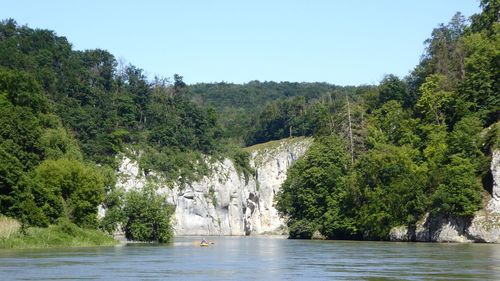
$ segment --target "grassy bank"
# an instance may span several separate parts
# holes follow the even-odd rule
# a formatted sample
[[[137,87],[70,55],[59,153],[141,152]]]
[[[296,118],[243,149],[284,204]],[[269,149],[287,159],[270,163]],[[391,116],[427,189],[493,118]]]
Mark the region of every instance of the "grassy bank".
[[[80,228],[73,224],[65,222],[56,225],[52,225],[46,228],[30,227],[22,231],[19,223],[12,219],[4,217],[0,219],[0,249],[15,248],[41,248],[64,247],[77,247],[100,246],[112,246],[117,244],[118,242],[110,236],[98,230],[86,229]]]

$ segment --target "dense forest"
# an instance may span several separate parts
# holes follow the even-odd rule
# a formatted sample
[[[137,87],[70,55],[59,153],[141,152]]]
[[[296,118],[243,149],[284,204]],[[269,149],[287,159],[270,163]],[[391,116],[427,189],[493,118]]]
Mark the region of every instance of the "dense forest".
[[[18,219],[26,226],[43,226],[69,222],[85,228],[97,228],[112,233],[120,223],[129,239],[166,242],[172,235],[168,221],[174,210],[151,187],[139,192],[126,193],[115,188],[114,174],[121,154],[137,159],[143,172],[158,171],[168,180],[184,183],[210,172],[204,156],[214,160],[230,157],[245,176],[252,174],[244,146],[295,136],[315,136],[314,144],[304,157],[292,167],[277,200],[278,210],[287,217],[291,237],[308,238],[317,230],[329,238],[386,239],[390,228],[397,225],[412,225],[425,214],[440,215],[470,216],[481,207],[481,199],[492,185],[488,169],[490,149],[498,146],[500,129],[498,125],[500,101],[499,93],[499,0],[482,0],[483,12],[467,20],[459,14],[432,31],[420,64],[405,78],[387,75],[378,85],[340,86],[323,83],[262,82],[254,81],[244,84],[219,83],[187,85],[177,73],[172,78],[146,77],[143,70],[131,64],[119,64],[114,56],[105,50],[74,50],[68,40],[52,31],[21,26],[12,19],[1,21],[0,29],[0,214]],[[97,220],[98,205],[103,205],[108,211],[105,219]]]
[[[470,24],[459,12],[450,21],[435,28],[426,43],[426,49],[421,61],[409,75],[403,79],[388,75],[378,86],[374,93],[362,94],[356,104],[364,114],[362,121],[352,117],[352,128],[364,133],[352,135],[353,142],[347,142],[336,134],[318,137],[306,155],[291,168],[277,200],[277,208],[289,218],[290,237],[309,238],[317,231],[328,238],[337,239],[387,239],[392,227],[403,225],[414,228],[417,221],[427,214],[436,217],[472,217],[476,211],[482,207],[482,198],[490,197],[492,183],[489,168],[491,149],[499,149],[500,131],[499,121],[500,107],[500,47],[499,1],[481,1],[483,12],[470,18]]]
[[[135,240],[167,240],[171,234],[168,223],[172,210],[165,202],[156,200],[155,193],[145,191],[141,194],[126,194],[114,188],[114,172],[117,167],[116,154],[137,151],[143,152],[141,165],[144,170],[156,169],[173,179],[184,175],[188,178],[204,170],[194,164],[204,154],[223,155],[222,135],[214,110],[198,107],[186,97],[187,87],[181,76],[175,75],[172,83],[166,79],[147,80],[142,70],[130,65],[119,68],[113,55],[103,50],[75,51],[67,40],[51,31],[18,26],[14,20],[4,20],[0,25],[0,214],[18,218],[26,226],[45,226],[67,220],[81,227],[94,228],[100,227],[111,232],[119,222],[126,227],[126,235]],[[99,222],[96,217],[100,203],[107,207],[109,216]],[[141,224],[146,220],[155,218],[151,231],[145,231]],[[164,223],[157,220],[158,214],[164,214]],[[238,156],[239,150],[230,155]]]

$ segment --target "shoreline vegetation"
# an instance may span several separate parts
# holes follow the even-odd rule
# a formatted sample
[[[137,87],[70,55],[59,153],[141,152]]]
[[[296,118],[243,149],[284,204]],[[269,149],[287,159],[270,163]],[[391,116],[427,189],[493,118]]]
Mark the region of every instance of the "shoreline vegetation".
[[[99,230],[81,228],[68,221],[61,221],[57,224],[42,228],[40,227],[31,227],[23,228],[19,221],[6,217],[0,217],[0,249],[23,249],[71,247],[115,246],[120,243],[112,237]]]
[[[295,162],[275,198],[276,209],[285,220],[291,238],[309,239],[314,236],[335,239],[389,240],[391,228],[403,226],[410,230],[426,217],[457,217],[470,220],[481,207],[485,197],[493,195],[494,178],[490,168],[490,161],[500,142],[500,83],[498,65],[500,39],[499,0],[480,0],[482,11],[468,19],[458,12],[447,24],[441,24],[432,30],[419,63],[403,78],[388,73],[378,85],[340,86],[327,83],[266,82],[252,81],[244,84],[220,83],[185,84],[181,75],[174,74],[172,78],[147,76],[145,71],[131,64],[124,65],[112,54],[103,49],[75,50],[66,37],[57,35],[54,31],[20,25],[13,19],[0,20],[0,248],[32,248],[111,245],[118,244],[110,235],[121,229],[128,240],[169,242],[173,236],[171,219],[176,210],[157,189],[156,175],[164,177],[168,186],[175,181],[181,188],[209,174],[212,162],[229,157],[244,177],[259,176],[250,165],[249,155],[254,148],[267,147],[270,154],[278,140],[293,137],[313,137],[314,141],[304,156]],[[120,155],[129,153],[138,162],[140,171],[150,180],[143,189],[125,189],[116,184]],[[206,198],[216,203],[213,187]],[[107,211],[103,218],[98,217],[100,206]]]

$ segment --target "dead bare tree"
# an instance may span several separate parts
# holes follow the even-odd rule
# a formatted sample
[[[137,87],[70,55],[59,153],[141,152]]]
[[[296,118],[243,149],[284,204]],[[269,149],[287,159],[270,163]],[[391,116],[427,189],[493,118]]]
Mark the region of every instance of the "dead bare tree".
[[[348,115],[348,122],[349,132],[350,146],[351,160],[353,164],[354,162],[354,154],[352,129],[351,119],[351,115],[350,108],[349,99],[347,94],[346,92],[346,96]]]

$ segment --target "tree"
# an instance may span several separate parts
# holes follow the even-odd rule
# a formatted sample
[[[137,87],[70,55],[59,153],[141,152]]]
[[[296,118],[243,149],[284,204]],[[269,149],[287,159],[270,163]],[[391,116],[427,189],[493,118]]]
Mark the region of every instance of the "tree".
[[[341,208],[338,206],[327,206],[327,203],[334,194],[340,192],[342,179],[347,173],[351,164],[350,158],[345,145],[335,136],[317,138],[304,157],[298,160],[290,169],[287,177],[277,197],[277,208],[281,213],[289,218],[288,225],[290,229],[290,236],[297,238],[309,238],[312,233],[310,230],[319,230],[326,235],[333,233],[335,229],[326,228],[324,215],[328,211],[327,207],[336,208]],[[331,220],[337,219],[330,216],[328,222],[331,226]],[[304,227],[308,229],[301,229]]]
[[[463,54],[458,46],[458,42],[466,27],[464,16],[460,13],[456,13],[447,25],[442,24],[437,28],[434,29],[430,38],[425,41],[426,46],[426,51],[424,55],[423,63],[427,69],[428,73],[431,73],[446,76],[450,83],[454,85],[463,77]]]
[[[414,147],[419,146],[420,139],[415,130],[420,121],[421,120],[412,118],[410,111],[403,109],[400,103],[395,100],[391,100],[384,104],[378,109],[373,112],[371,122],[378,130],[382,132],[387,139],[393,144],[398,145],[410,145]]]
[[[444,125],[449,117],[447,114],[455,97],[455,93],[446,89],[446,77],[442,75],[429,75],[420,88],[421,93],[422,93],[416,105],[421,114],[425,117],[427,121],[435,122],[438,125]]]
[[[427,202],[425,193],[427,167],[418,165],[419,151],[406,146],[400,147],[388,144],[378,144],[361,157],[357,163],[355,169],[356,185],[359,190],[353,199],[358,203],[356,214],[360,230],[366,239],[387,239],[391,228],[398,225],[410,225],[415,223],[425,211]]]
[[[484,31],[491,32],[495,24],[498,24],[498,12],[500,9],[500,1],[496,0],[481,0],[480,5],[483,9],[482,13],[473,15],[471,18],[472,21],[471,28],[473,32],[479,32]]]
[[[6,143],[2,143],[0,146],[0,214],[5,214],[3,215],[11,214],[11,207],[16,203],[15,200],[14,193],[17,186],[21,179],[24,174],[23,170],[23,166],[19,159],[10,153],[5,149]]]
[[[94,87],[99,88],[105,91],[111,91],[113,86],[114,82],[113,80],[117,63],[113,55],[104,50],[96,49],[94,50],[87,50],[81,53],[81,58],[83,66],[87,69],[91,85]]]
[[[25,72],[14,70],[9,70],[0,66],[0,94],[5,94],[6,99],[9,100],[12,105],[22,107],[29,110],[34,114],[47,112],[49,107],[47,98],[41,93],[42,89],[33,76]]]
[[[432,196],[432,214],[448,215],[452,215],[464,217],[471,217],[480,207],[481,202],[480,185],[474,174],[475,168],[469,159],[455,155],[451,157],[451,163],[445,166],[445,174],[446,176],[435,192]]]
[[[32,194],[36,208],[39,208],[50,223],[55,223],[59,218],[64,217],[78,225],[84,227],[97,228],[97,207],[103,201],[104,193],[104,179],[94,167],[85,165],[75,160],[61,158],[57,160],[46,160],[39,165],[30,175],[26,180],[25,186],[21,193],[28,194]],[[29,214],[33,210],[27,210],[19,207],[21,214]],[[34,220],[28,218],[29,222]]]
[[[142,69],[137,68],[133,65],[129,65],[125,70],[126,88],[133,100],[137,107],[138,115],[138,123],[143,127],[146,122],[145,117],[146,109],[149,99],[151,93],[150,88]]]
[[[82,160],[83,158],[80,151],[75,139],[71,138],[67,131],[61,126],[56,128],[49,128],[44,130],[40,137],[40,146],[43,151],[43,155],[45,159],[51,159],[55,160],[63,157],[78,160]]]
[[[170,218],[174,211],[173,207],[166,203],[166,197],[158,195],[152,187],[149,186],[140,191],[132,190],[126,195],[124,209],[126,221],[125,228],[125,234],[128,240],[165,243],[169,242],[173,235],[170,223]]]
[[[178,74],[174,74],[174,94],[177,95],[178,95],[184,92],[187,86],[183,81],[183,76],[182,76]]]
[[[494,31],[494,36],[490,37],[484,33],[476,33],[460,38],[459,45],[464,53],[464,76],[458,88],[459,96],[466,102],[465,106],[472,112],[477,112],[479,117],[488,125],[497,121],[499,117],[500,99],[498,94],[500,90],[500,82],[498,73],[498,59],[500,52],[498,47],[500,44],[500,25],[498,22]]]
[[[465,158],[471,159],[472,162],[477,170],[479,167],[479,165],[483,159],[483,154],[481,151],[482,144],[481,141],[481,132],[483,127],[481,121],[478,117],[472,116],[466,116],[456,123],[453,130],[449,135],[449,139],[448,141],[450,149],[450,153],[460,155]]]
[[[381,105],[391,100],[397,101],[407,106],[411,105],[411,100],[406,100],[407,96],[407,87],[404,81],[400,80],[397,76],[393,75],[388,75],[380,82],[379,87],[379,101]]]

